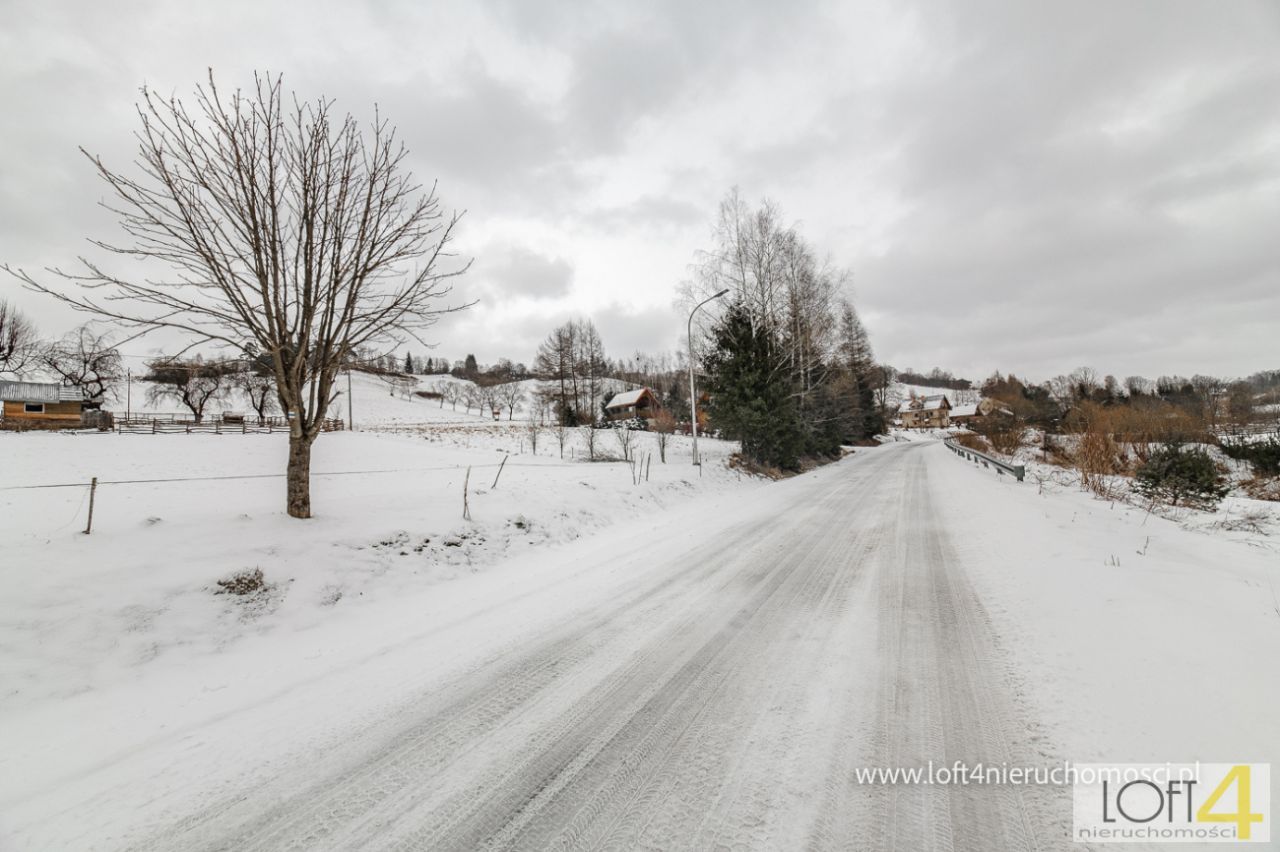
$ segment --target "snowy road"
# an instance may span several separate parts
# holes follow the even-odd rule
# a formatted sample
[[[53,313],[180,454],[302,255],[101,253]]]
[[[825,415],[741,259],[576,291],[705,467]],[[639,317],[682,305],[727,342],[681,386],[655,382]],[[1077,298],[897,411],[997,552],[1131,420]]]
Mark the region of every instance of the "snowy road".
[[[184,813],[166,812],[113,837],[123,847],[152,850],[481,849],[1052,849],[1043,829],[1046,804],[1019,788],[887,786],[856,783],[852,772],[860,767],[1020,762],[1027,727],[1006,683],[987,619],[946,530],[938,522],[927,471],[943,457],[936,444],[903,444],[857,454],[846,462],[764,489],[713,515],[692,513],[660,534],[636,535],[568,555],[584,561],[543,584],[512,582],[504,596],[396,654],[417,654],[425,669],[375,717],[287,760],[242,765],[240,775],[200,791],[198,750],[218,750],[219,725],[208,725],[197,742],[155,743],[172,761],[193,760],[181,783],[192,788]],[[114,789],[93,795],[95,807],[119,815],[133,806],[129,790]],[[295,690],[280,697],[296,713],[325,714],[324,707]],[[228,742],[250,723],[223,721]],[[334,673],[328,700],[341,700],[341,673]],[[452,661],[439,675],[425,662],[444,656]]]

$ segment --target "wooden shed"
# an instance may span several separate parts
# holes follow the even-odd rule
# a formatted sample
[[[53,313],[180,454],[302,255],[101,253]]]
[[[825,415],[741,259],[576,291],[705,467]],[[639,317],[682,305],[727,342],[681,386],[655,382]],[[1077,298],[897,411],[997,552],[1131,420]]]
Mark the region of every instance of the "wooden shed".
[[[0,386],[0,401],[2,405],[2,419],[6,426],[79,426],[86,407],[97,408],[96,404],[87,402],[80,388],[67,387],[54,383],[41,383],[10,381],[1,381]]]

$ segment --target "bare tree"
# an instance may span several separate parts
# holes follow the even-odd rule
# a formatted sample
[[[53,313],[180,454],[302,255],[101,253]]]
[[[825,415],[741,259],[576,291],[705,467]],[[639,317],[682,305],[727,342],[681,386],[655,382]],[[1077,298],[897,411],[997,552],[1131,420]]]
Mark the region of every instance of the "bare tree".
[[[900,401],[895,390],[895,382],[897,378],[897,372],[895,368],[887,364],[876,365],[872,372],[876,403],[884,419],[891,419],[894,410]]]
[[[0,299],[0,373],[10,373],[19,377],[25,369],[38,361],[40,353],[40,345],[36,328],[25,315],[7,301]]]
[[[463,399],[462,387],[457,382],[444,382],[441,392],[445,400],[451,403],[451,408],[456,411],[456,404]]]
[[[556,328],[539,347],[535,356],[534,369],[542,379],[554,383],[559,392],[555,394],[557,418],[567,424],[576,418],[577,394],[574,364],[574,336],[576,332],[576,323],[568,322]]]
[[[494,387],[488,386],[477,389],[478,400],[482,415],[490,414],[494,420],[498,420],[500,416],[500,403],[497,391]]]
[[[674,432],[677,424],[675,418],[666,408],[658,411],[651,421],[650,425],[655,434],[661,462],[666,463],[666,451],[671,436]]]
[[[594,461],[596,457],[596,445],[598,434],[594,424],[589,423],[578,427],[583,437],[584,445],[587,451],[589,459]]]
[[[398,396],[403,399],[411,399],[413,392],[417,385],[416,380],[412,376],[393,373],[383,373],[378,376],[388,387],[390,397],[394,398]]]
[[[534,370],[555,388],[556,414],[570,425],[593,422],[598,415],[598,407],[604,392],[604,379],[608,366],[602,339],[591,320],[581,319],[567,322],[553,330],[546,340],[540,345],[535,358]]]
[[[238,371],[231,376],[231,385],[242,393],[248,400],[258,417],[258,424],[263,425],[266,419],[275,408],[277,395],[274,377],[269,373],[258,372],[251,364],[245,369]]]
[[[63,384],[80,389],[86,399],[101,403],[124,374],[121,356],[107,333],[99,333],[86,324],[70,332],[59,340],[42,348],[39,354],[39,363],[47,370],[55,374]]]
[[[183,360],[164,358],[153,361],[149,364],[150,374],[147,378],[152,384],[148,391],[148,401],[153,404],[167,399],[179,402],[191,412],[196,423],[202,423],[207,405],[225,397],[230,388],[236,371],[233,365],[218,363],[205,363],[198,355],[195,359]]]
[[[525,395],[524,390],[518,382],[511,382],[498,386],[495,390],[497,395],[500,400],[508,409],[508,421],[513,420],[516,409],[524,399]]]
[[[481,410],[482,404],[480,389],[475,385],[469,383],[462,388],[461,397],[464,404],[465,411],[469,413],[473,407]]]
[[[634,433],[630,425],[624,423],[619,425],[615,432],[619,446],[625,461],[631,461],[634,439]]]
[[[558,445],[560,459],[563,459],[565,445],[567,440],[569,428],[562,417],[557,416],[555,423],[555,432]]]
[[[94,242],[103,251],[170,268],[168,275],[124,279],[83,258],[81,272],[50,271],[80,289],[44,285],[24,271],[4,267],[31,287],[91,313],[141,330],[170,329],[189,334],[194,344],[211,343],[243,351],[253,347],[270,359],[280,406],[290,423],[286,508],[292,517],[310,517],[310,447],[321,433],[338,372],[360,346],[393,346],[420,336],[444,311],[449,279],[464,272],[469,264],[444,265],[458,215],[445,216],[433,188],[424,192],[405,167],[406,151],[389,123],[378,115],[365,131],[352,116],[338,117],[327,99],[305,102],[283,91],[281,77],[256,76],[253,89],[227,94],[217,88],[211,71],[207,85],[196,87],[193,109],[144,88],[141,103],[137,177],[114,171],[87,153],[115,198],[108,203],[132,241],[124,245]]]

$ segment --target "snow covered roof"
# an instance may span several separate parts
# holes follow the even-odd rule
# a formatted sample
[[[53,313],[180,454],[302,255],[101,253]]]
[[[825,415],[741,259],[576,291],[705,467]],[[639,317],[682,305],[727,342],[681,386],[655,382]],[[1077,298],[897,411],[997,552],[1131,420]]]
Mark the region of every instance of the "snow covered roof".
[[[978,412],[978,405],[975,403],[973,404],[960,405],[955,407],[951,410],[951,417],[976,416]]]
[[[612,397],[605,408],[614,408],[627,406],[637,404],[647,390],[647,388],[641,388],[623,392]]]
[[[40,383],[9,381],[0,382],[0,398],[7,401],[36,403],[43,402],[83,402],[86,396],[80,388],[63,386],[55,383]]]
[[[945,395],[927,396],[922,401],[922,410],[937,410],[943,407],[944,402],[950,407],[949,401],[947,401]]]

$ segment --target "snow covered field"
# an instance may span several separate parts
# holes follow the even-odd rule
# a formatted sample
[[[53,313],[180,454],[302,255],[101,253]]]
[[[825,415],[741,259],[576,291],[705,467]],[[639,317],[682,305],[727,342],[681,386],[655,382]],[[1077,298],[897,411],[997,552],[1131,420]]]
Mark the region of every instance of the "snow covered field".
[[[524,428],[479,421],[473,429],[426,428],[405,433],[333,433],[317,441],[313,462],[315,518],[302,524],[283,515],[285,435],[152,435],[1,433],[0,530],[6,539],[5,676],[0,705],[10,708],[76,695],[156,667],[183,667],[249,637],[324,624],[343,610],[407,594],[551,544],[564,542],[709,492],[753,487],[756,483],[724,467],[728,444],[704,440],[704,475],[689,464],[688,440],[672,437],[667,464],[660,463],[650,435],[637,435],[637,450],[648,456],[648,480],[635,483],[631,466],[619,461],[586,462],[581,432],[570,429],[563,461],[552,431],[544,434],[534,455]],[[216,580],[260,568],[272,591],[250,605],[217,591]],[[99,478],[92,536],[85,536],[88,487],[42,487],[84,482]],[[597,437],[600,455],[619,456],[615,436],[602,430]],[[470,522],[462,518],[464,477],[469,466]]]

